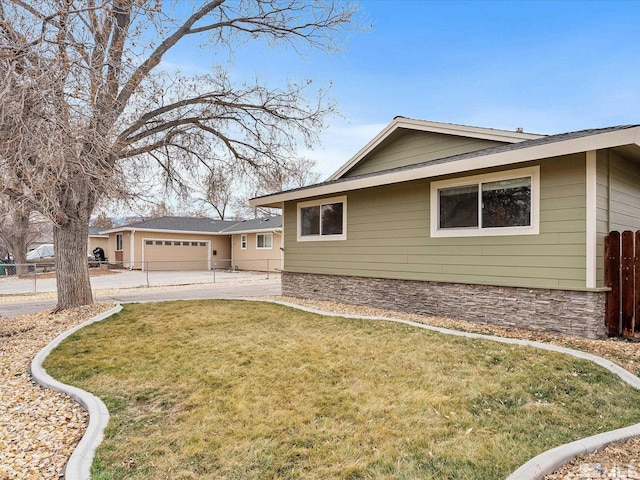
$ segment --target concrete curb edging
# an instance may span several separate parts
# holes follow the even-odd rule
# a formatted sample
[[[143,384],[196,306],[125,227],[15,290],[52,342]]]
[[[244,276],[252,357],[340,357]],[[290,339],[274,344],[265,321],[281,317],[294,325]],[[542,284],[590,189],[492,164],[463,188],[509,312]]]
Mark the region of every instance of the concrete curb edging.
[[[547,450],[528,461],[508,476],[505,480],[540,480],[546,475],[552,473],[563,465],[580,455],[594,452],[603,448],[610,443],[624,441],[636,436],[640,436],[640,423],[630,426],[592,436]],[[621,380],[635,388],[640,390],[640,378],[619,366],[599,356],[580,351],[545,343],[452,330],[411,321],[387,317],[365,316],[333,313],[310,308],[282,301],[272,301],[275,303],[305,311],[324,315],[358,319],[390,321],[409,325],[445,334],[470,338],[482,339],[523,346],[527,346],[570,355],[574,357],[591,361],[603,367],[618,376]]]
[[[103,440],[103,432],[109,420],[109,413],[103,402],[97,397],[81,389],[59,382],[46,373],[42,365],[47,356],[67,337],[86,326],[105,319],[121,311],[123,307],[119,304],[114,308],[87,321],[59,335],[38,353],[31,362],[29,369],[34,380],[43,387],[67,394],[86,409],[89,415],[87,429],[70,458],[65,468],[64,476],[65,480],[89,480],[91,467],[95,450]],[[599,434],[550,449],[528,461],[507,477],[506,480],[539,480],[579,455],[594,452],[613,442],[624,441],[636,436],[640,436],[640,423],[630,426]],[[550,344],[453,330],[396,318],[342,314],[314,309],[282,301],[246,298],[249,301],[265,301],[313,313],[338,317],[395,322],[445,334],[463,337],[490,340],[510,344],[532,347],[565,354],[594,362],[615,374],[622,380],[636,389],[640,389],[640,378],[610,361],[592,354]]]
[[[90,469],[93,461],[93,457],[96,449],[103,439],[103,432],[109,420],[109,413],[103,402],[97,397],[79,388],[65,384],[56,380],[47,373],[42,365],[47,356],[65,339],[75,332],[88,325],[105,319],[121,311],[123,307],[119,304],[112,309],[88,320],[77,326],[60,334],[38,353],[31,362],[29,369],[34,380],[43,387],[66,394],[86,409],[88,413],[88,423],[86,431],[70,457],[64,471],[64,480],[90,480]]]

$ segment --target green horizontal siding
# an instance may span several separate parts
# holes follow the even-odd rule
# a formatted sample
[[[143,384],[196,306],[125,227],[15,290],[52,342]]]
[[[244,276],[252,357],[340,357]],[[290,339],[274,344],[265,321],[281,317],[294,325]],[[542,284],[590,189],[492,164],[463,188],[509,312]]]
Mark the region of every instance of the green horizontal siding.
[[[584,154],[541,161],[541,207],[539,235],[452,238],[430,238],[429,180],[419,180],[347,193],[347,241],[296,242],[296,202],[288,202],[285,206],[285,270],[296,272],[470,283],[540,287],[583,288],[586,280],[585,261],[586,248],[585,169]]]
[[[612,152],[610,156],[611,165],[610,169],[611,183],[611,211],[610,222],[611,230],[616,230],[620,231],[629,230],[636,230],[640,229],[640,166],[627,159]]]
[[[371,153],[343,177],[348,177],[380,171],[427,161],[480,150],[504,144],[500,142],[428,132],[409,131],[397,132],[392,140],[387,140],[384,145]]]

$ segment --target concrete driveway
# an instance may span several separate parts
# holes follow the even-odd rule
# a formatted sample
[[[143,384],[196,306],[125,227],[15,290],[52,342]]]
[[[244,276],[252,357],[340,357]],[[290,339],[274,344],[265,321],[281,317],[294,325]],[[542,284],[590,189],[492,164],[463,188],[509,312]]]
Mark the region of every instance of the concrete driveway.
[[[167,271],[109,270],[106,274],[91,276],[92,290],[96,290],[175,285],[189,285],[219,283],[251,282],[275,277],[280,278],[278,273],[269,273],[242,271],[212,270],[190,271]],[[30,275],[21,277],[15,276],[0,276],[0,298],[4,295],[29,294],[52,292],[56,292],[56,280],[54,276],[49,277],[42,275]]]
[[[95,301],[128,303],[135,302],[153,302],[175,300],[208,299],[233,299],[262,296],[275,296],[281,294],[280,274],[270,274],[268,279],[266,274],[251,274],[247,272],[234,273],[228,272],[216,272],[216,280],[213,284],[212,272],[154,272],[152,286],[146,287],[146,272],[124,271],[117,274],[91,278]],[[35,313],[53,308],[57,302],[55,294],[55,282],[52,289],[42,294],[0,297],[0,316],[9,317]]]

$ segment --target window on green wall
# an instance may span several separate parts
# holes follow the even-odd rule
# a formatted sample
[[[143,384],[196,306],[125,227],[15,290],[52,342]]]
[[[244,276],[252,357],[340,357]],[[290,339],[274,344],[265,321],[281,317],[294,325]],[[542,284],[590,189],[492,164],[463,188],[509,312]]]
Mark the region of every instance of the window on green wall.
[[[539,167],[528,168],[435,182],[431,183],[431,237],[439,237],[509,235],[520,235],[537,234],[539,230]]]
[[[342,197],[338,197],[312,201],[302,202],[297,205],[298,219],[298,241],[331,240],[346,240],[346,196]]]

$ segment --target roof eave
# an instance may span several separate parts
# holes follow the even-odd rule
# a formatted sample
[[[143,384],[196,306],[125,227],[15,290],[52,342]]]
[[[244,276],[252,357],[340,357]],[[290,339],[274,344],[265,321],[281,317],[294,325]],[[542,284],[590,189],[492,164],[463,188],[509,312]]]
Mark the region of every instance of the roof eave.
[[[263,206],[282,205],[283,202],[318,196],[329,195],[372,187],[463,172],[526,162],[541,159],[625,145],[635,144],[640,146],[640,126],[625,129],[561,141],[536,145],[531,147],[485,155],[470,157],[454,161],[423,166],[356,178],[339,182],[329,183],[309,187],[304,189],[278,193],[263,197],[251,199],[250,203],[252,207]]]

